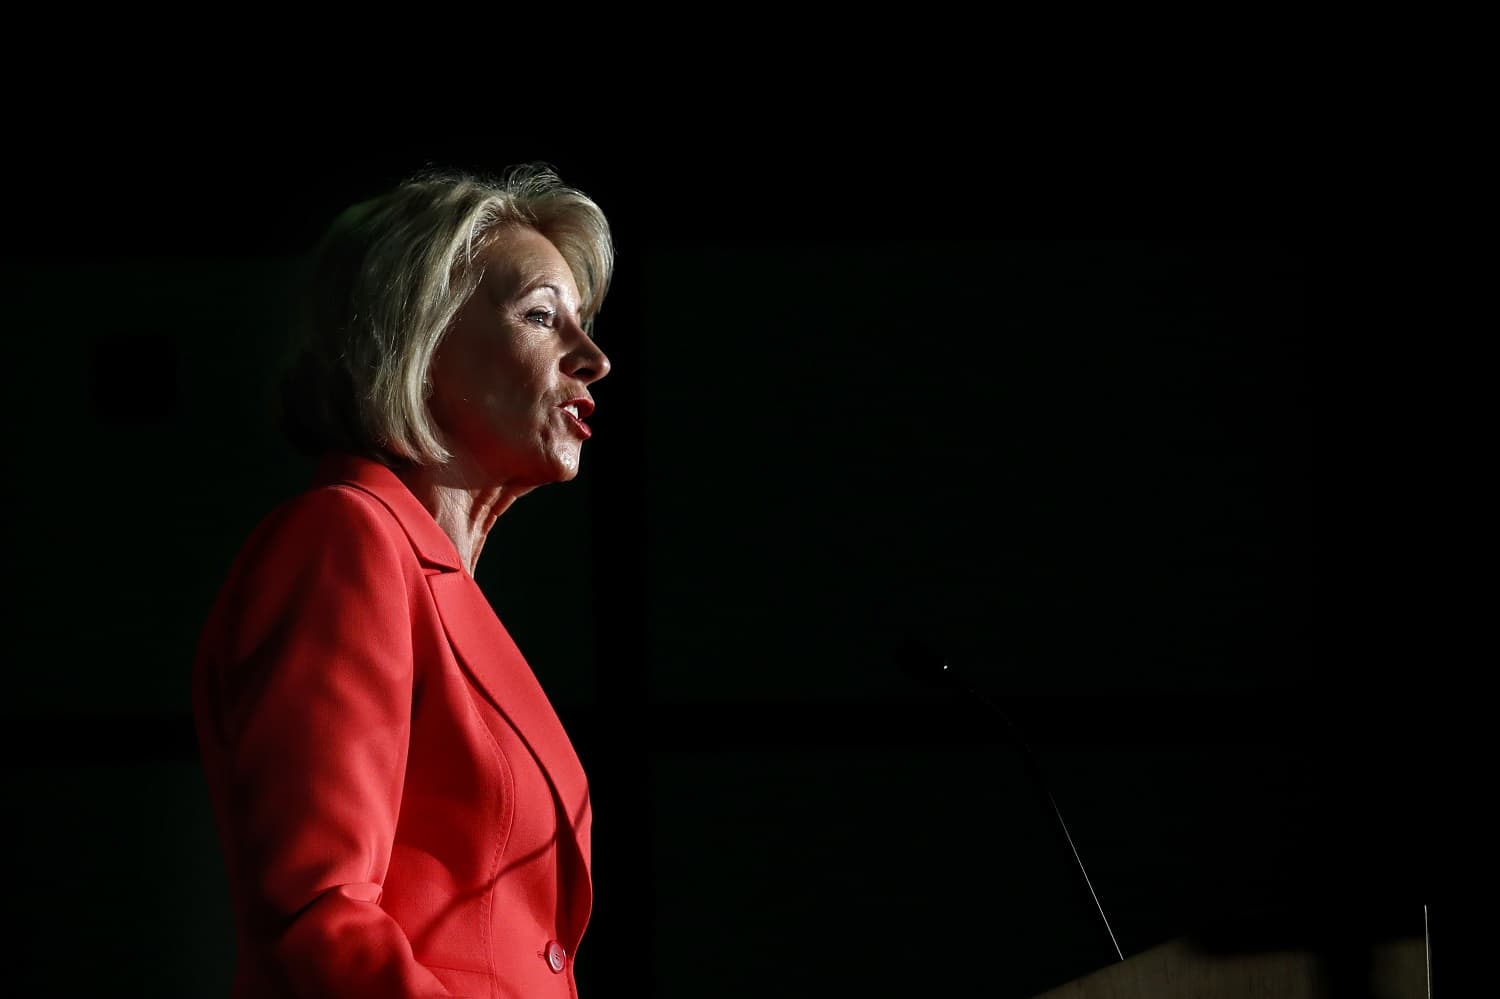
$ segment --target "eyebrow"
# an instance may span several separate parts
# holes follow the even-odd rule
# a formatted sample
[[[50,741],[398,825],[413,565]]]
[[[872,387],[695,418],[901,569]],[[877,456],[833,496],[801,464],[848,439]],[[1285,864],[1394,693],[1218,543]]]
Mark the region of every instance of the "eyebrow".
[[[553,291],[560,299],[562,296],[562,292],[559,286],[554,283],[544,281],[530,286],[523,289],[522,294],[529,294],[535,291],[543,289],[547,289]]]

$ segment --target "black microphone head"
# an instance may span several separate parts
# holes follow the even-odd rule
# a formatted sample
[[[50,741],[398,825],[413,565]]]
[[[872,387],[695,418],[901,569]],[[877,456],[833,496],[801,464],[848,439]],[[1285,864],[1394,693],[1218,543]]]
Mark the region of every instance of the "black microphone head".
[[[913,636],[905,636],[896,643],[894,653],[896,665],[905,674],[923,683],[934,685],[945,685],[953,679],[952,671],[942,651],[927,641]]]

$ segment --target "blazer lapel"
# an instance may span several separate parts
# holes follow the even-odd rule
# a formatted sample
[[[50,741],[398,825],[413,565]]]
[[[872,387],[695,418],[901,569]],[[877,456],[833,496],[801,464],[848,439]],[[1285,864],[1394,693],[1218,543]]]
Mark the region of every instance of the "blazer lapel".
[[[528,664],[477,584],[464,572],[430,574],[427,579],[454,650],[469,675],[532,751],[552,788],[559,811],[561,846],[572,849],[582,866],[584,877],[569,880],[574,912],[582,915],[571,944],[576,947],[591,906],[591,805],[585,773],[553,707]]]
[[[565,876],[564,890],[569,896],[577,925],[567,928],[572,938],[563,942],[570,952],[576,947],[589,918],[591,903],[591,802],[583,769],[553,707],[528,664],[479,587],[464,570],[454,544],[396,474],[384,465],[361,456],[330,451],[321,458],[313,480],[315,484],[345,483],[364,490],[385,505],[403,527],[422,565],[435,571],[426,576],[452,647],[471,679],[512,726],[536,758],[551,787],[559,814],[559,851],[575,854],[583,877]]]

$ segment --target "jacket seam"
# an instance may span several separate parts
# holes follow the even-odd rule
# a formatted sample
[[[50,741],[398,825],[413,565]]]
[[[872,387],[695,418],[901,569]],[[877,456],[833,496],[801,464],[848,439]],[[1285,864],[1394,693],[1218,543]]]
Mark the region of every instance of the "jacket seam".
[[[498,986],[498,973],[494,961],[494,897],[498,887],[500,869],[515,819],[514,794],[514,775],[503,748],[483,717],[469,690],[471,686],[465,677],[465,700],[472,718],[483,733],[500,769],[501,774],[500,811],[505,826],[496,841],[486,879],[488,883],[481,906],[486,963],[491,975],[491,999],[499,999]],[[511,806],[507,814],[507,803]]]

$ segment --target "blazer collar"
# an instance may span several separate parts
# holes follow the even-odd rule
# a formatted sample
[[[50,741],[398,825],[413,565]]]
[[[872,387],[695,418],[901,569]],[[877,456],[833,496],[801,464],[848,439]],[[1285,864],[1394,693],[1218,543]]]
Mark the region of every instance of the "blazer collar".
[[[314,486],[348,484],[372,494],[386,506],[402,526],[421,562],[429,567],[437,567],[450,571],[462,571],[462,564],[455,546],[430,513],[391,469],[377,461],[353,454],[331,451],[321,457],[314,476]]]

